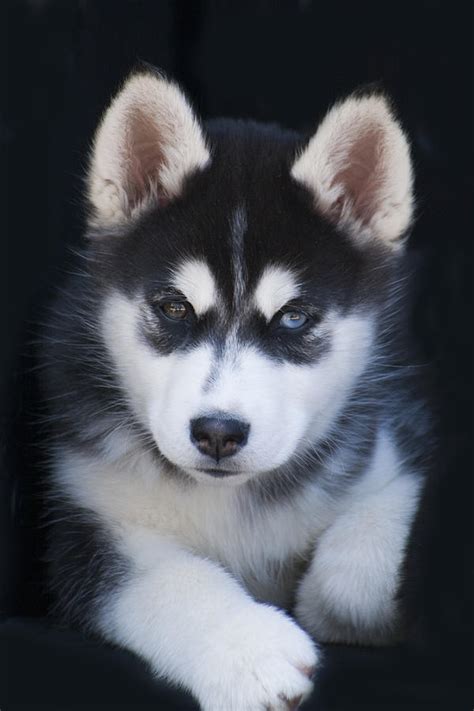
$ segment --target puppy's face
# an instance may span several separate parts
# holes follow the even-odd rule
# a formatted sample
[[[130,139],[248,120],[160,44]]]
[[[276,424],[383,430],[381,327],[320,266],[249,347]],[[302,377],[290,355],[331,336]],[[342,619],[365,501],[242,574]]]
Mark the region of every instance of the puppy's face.
[[[365,368],[373,348],[377,314],[399,236],[407,226],[411,196],[409,163],[403,136],[381,98],[351,99],[331,112],[312,139],[302,147],[297,136],[233,121],[210,128],[205,138],[181,92],[161,78],[149,75],[132,78],[108,111],[97,136],[90,177],[96,258],[104,288],[101,330],[125,396],[137,419],[151,435],[164,458],[199,481],[235,484],[302,459],[326,436]],[[406,195],[395,213],[390,190]]]

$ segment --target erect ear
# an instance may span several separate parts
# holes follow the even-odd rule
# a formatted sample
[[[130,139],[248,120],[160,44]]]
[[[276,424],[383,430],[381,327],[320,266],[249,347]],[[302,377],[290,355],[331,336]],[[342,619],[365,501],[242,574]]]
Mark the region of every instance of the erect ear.
[[[413,210],[412,173],[408,143],[385,98],[379,95],[363,96],[352,96],[332,108],[292,167],[291,174],[298,181],[303,184],[313,193],[316,208],[332,222],[349,230],[357,240],[377,239],[395,248],[403,243],[401,239],[410,225]]]
[[[210,156],[201,128],[189,104],[177,85],[152,71],[132,75],[112,102],[105,114],[95,136],[88,178],[88,196],[93,210],[92,221],[101,224],[114,224],[128,218],[154,199],[163,203],[175,198],[181,191],[184,178],[191,173],[202,168],[208,163]]]

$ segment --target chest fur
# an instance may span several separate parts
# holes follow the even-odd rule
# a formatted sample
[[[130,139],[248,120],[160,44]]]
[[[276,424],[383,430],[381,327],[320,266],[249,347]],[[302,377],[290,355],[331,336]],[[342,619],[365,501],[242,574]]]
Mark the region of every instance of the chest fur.
[[[296,581],[303,571],[319,533],[329,525],[335,514],[335,505],[318,486],[312,485],[290,499],[279,502],[259,502],[239,489],[219,486],[187,486],[159,474],[142,460],[124,462],[121,466],[109,465],[67,453],[56,470],[61,486],[77,504],[93,511],[107,524],[122,531],[145,530],[157,536],[172,540],[199,555],[219,562],[241,581],[254,596],[286,607],[290,604]]]

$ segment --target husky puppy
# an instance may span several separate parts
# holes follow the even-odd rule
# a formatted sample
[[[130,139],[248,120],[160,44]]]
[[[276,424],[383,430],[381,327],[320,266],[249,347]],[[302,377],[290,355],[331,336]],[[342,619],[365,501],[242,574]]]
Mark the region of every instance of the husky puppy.
[[[67,623],[78,625],[143,657],[155,674],[189,690],[205,711],[291,710],[310,694],[319,659],[317,642],[387,644],[403,635],[403,612],[398,602],[406,546],[424,482],[423,459],[429,428],[423,400],[417,395],[403,323],[404,240],[412,222],[412,173],[408,143],[384,96],[355,94],[333,107],[310,138],[255,122],[226,120],[201,124],[177,84],[149,70],[133,74],[108,108],[95,136],[88,176],[88,231],[81,272],[72,277],[57,301],[44,339],[45,385],[55,424],[52,500],[56,513],[51,535],[50,576],[57,612]]]

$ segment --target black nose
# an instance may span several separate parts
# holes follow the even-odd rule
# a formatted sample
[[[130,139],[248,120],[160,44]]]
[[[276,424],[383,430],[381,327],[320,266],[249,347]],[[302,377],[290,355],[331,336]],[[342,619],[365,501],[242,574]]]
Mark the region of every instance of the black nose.
[[[209,455],[218,462],[222,458],[234,455],[240,448],[246,444],[250,427],[247,423],[233,418],[220,416],[209,416],[207,417],[202,417],[191,420],[191,440],[202,454]]]

